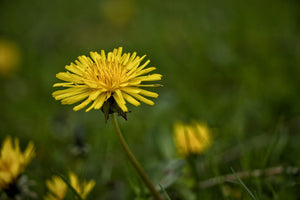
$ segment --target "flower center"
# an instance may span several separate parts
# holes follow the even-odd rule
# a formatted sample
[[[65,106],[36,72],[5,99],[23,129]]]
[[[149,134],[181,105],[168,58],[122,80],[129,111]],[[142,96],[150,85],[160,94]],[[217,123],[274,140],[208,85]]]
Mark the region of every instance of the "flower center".
[[[90,86],[91,88],[100,89],[105,89],[109,92],[113,92],[123,86],[120,86],[129,79],[126,73],[126,66],[117,61],[110,61],[106,60],[100,63],[94,63],[87,69],[88,73],[88,74],[85,78],[86,84]]]

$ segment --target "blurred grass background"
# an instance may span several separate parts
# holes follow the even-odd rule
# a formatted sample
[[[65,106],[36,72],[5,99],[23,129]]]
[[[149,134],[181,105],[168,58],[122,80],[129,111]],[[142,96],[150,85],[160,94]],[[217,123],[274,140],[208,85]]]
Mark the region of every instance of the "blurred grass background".
[[[46,191],[44,181],[56,171],[66,174],[70,170],[77,172],[83,177],[96,180],[96,186],[88,199],[133,199],[141,189],[138,185],[139,181],[123,154],[110,123],[105,124],[103,115],[100,111],[74,112],[71,106],[62,105],[53,99],[51,93],[55,90],[51,87],[57,81],[55,74],[65,70],[64,66],[71,63],[80,55],[86,55],[91,51],[110,51],[119,46],[124,46],[124,52],[137,52],[139,56],[146,54],[151,61],[150,65],[157,67],[156,73],[163,74],[162,87],[154,90],[160,94],[153,107],[144,104],[138,108],[131,106],[127,122],[120,118],[121,127],[131,148],[138,158],[149,171],[153,168],[153,177],[160,172],[165,163],[178,158],[173,142],[173,123],[177,120],[189,121],[195,119],[205,121],[212,128],[213,144],[200,162],[204,164],[201,177],[204,180],[218,175],[231,173],[230,166],[239,171],[278,166],[292,166],[299,167],[300,137],[300,4],[294,0],[254,1],[241,2],[237,0],[221,1],[178,1],[95,0],[51,1],[39,0],[21,1],[0,0],[0,45],[10,43],[14,55],[13,59],[19,62],[6,61],[3,68],[9,68],[13,66],[11,70],[1,70],[0,87],[0,136],[1,142],[6,135],[19,136],[23,148],[30,139],[36,144],[37,157],[27,169],[27,175],[37,183],[33,188],[41,197]],[[281,175],[274,177],[249,179],[245,180],[246,185],[261,199],[299,199],[299,177]],[[213,187],[201,191],[202,199],[251,199],[239,185],[227,183],[220,186]],[[191,199],[188,178],[182,178],[184,174],[166,189],[173,199]],[[9,48],[4,45],[4,52]]]

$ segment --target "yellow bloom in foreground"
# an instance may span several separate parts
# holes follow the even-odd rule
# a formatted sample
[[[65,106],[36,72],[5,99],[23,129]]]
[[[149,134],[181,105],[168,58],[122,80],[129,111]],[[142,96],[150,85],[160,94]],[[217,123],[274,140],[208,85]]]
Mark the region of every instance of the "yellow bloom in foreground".
[[[102,49],[100,54],[96,52],[90,52],[90,57],[83,56],[79,56],[75,63],[66,66],[67,72],[61,72],[56,75],[57,78],[67,82],[61,83],[57,83],[52,86],[56,87],[60,86],[69,88],[53,92],[53,97],[57,100],[61,100],[62,104],[73,104],[82,101],[81,103],[73,108],[76,111],[81,109],[91,104],[85,111],[89,111],[92,109],[101,109],[105,102],[109,102],[110,105],[115,104],[125,113],[128,112],[126,101],[136,106],[140,105],[140,101],[150,105],[154,105],[154,102],[144,97],[158,97],[158,93],[151,92],[140,88],[143,87],[154,87],[161,86],[158,84],[141,84],[145,81],[154,81],[161,80],[162,75],[158,74],[144,75],[156,69],[155,67],[145,68],[151,60],[148,60],[142,64],[141,63],[146,56],[138,57],[135,52],[131,54],[127,53],[122,54],[122,46],[106,54]],[[111,107],[110,113],[115,111]],[[118,109],[115,106],[114,109]]]
[[[65,182],[59,177],[58,176],[54,176],[53,175],[52,180],[48,180],[47,179],[46,184],[49,190],[50,191],[44,199],[47,200],[63,200],[66,194],[67,190],[67,186]]]
[[[186,156],[190,154],[199,154],[203,152],[210,146],[211,142],[211,134],[209,129],[206,124],[194,121],[190,124],[184,124],[180,122],[175,123],[174,128],[174,136],[175,144],[177,148],[179,154],[183,156]]]
[[[69,175],[70,179],[70,183],[71,185],[80,196],[82,199],[86,199],[87,196],[94,187],[95,186],[95,182],[96,181],[92,180],[88,182],[84,181],[85,182],[79,183],[78,177],[73,173],[71,171]]]
[[[34,149],[34,145],[31,141],[28,145],[24,153],[20,152],[19,141],[17,138],[14,141],[14,148],[13,146],[11,137],[8,137],[4,140],[1,151],[0,164],[0,189],[8,189],[10,185],[16,183],[17,180],[19,176],[23,172],[25,168],[30,162],[35,155]]]

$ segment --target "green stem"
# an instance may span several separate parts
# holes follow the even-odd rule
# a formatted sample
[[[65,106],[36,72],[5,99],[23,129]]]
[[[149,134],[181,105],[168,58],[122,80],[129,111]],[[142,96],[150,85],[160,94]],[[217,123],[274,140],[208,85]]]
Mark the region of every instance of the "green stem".
[[[194,183],[195,181],[193,188],[193,190],[196,194],[196,199],[199,200],[200,200],[200,195],[198,185],[200,181],[200,177],[197,167],[195,160],[195,155],[188,155],[188,157],[186,158],[190,167],[192,174],[194,178]]]
[[[147,175],[144,171],[141,166],[132,153],[127,144],[122,134],[117,121],[114,114],[110,114],[114,128],[118,136],[118,138],[125,153],[136,170],[146,185],[150,191],[153,197],[157,200],[163,200],[163,199],[159,193],[158,193]]]

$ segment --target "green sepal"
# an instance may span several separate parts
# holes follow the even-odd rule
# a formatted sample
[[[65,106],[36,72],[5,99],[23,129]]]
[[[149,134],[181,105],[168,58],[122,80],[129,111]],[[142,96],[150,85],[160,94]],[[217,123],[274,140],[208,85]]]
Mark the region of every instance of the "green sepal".
[[[125,112],[120,108],[116,102],[113,97],[111,97],[106,101],[105,101],[101,109],[104,114],[106,124],[109,118],[109,114],[116,113],[118,113],[118,116],[122,116],[126,121],[127,119],[127,112]]]

